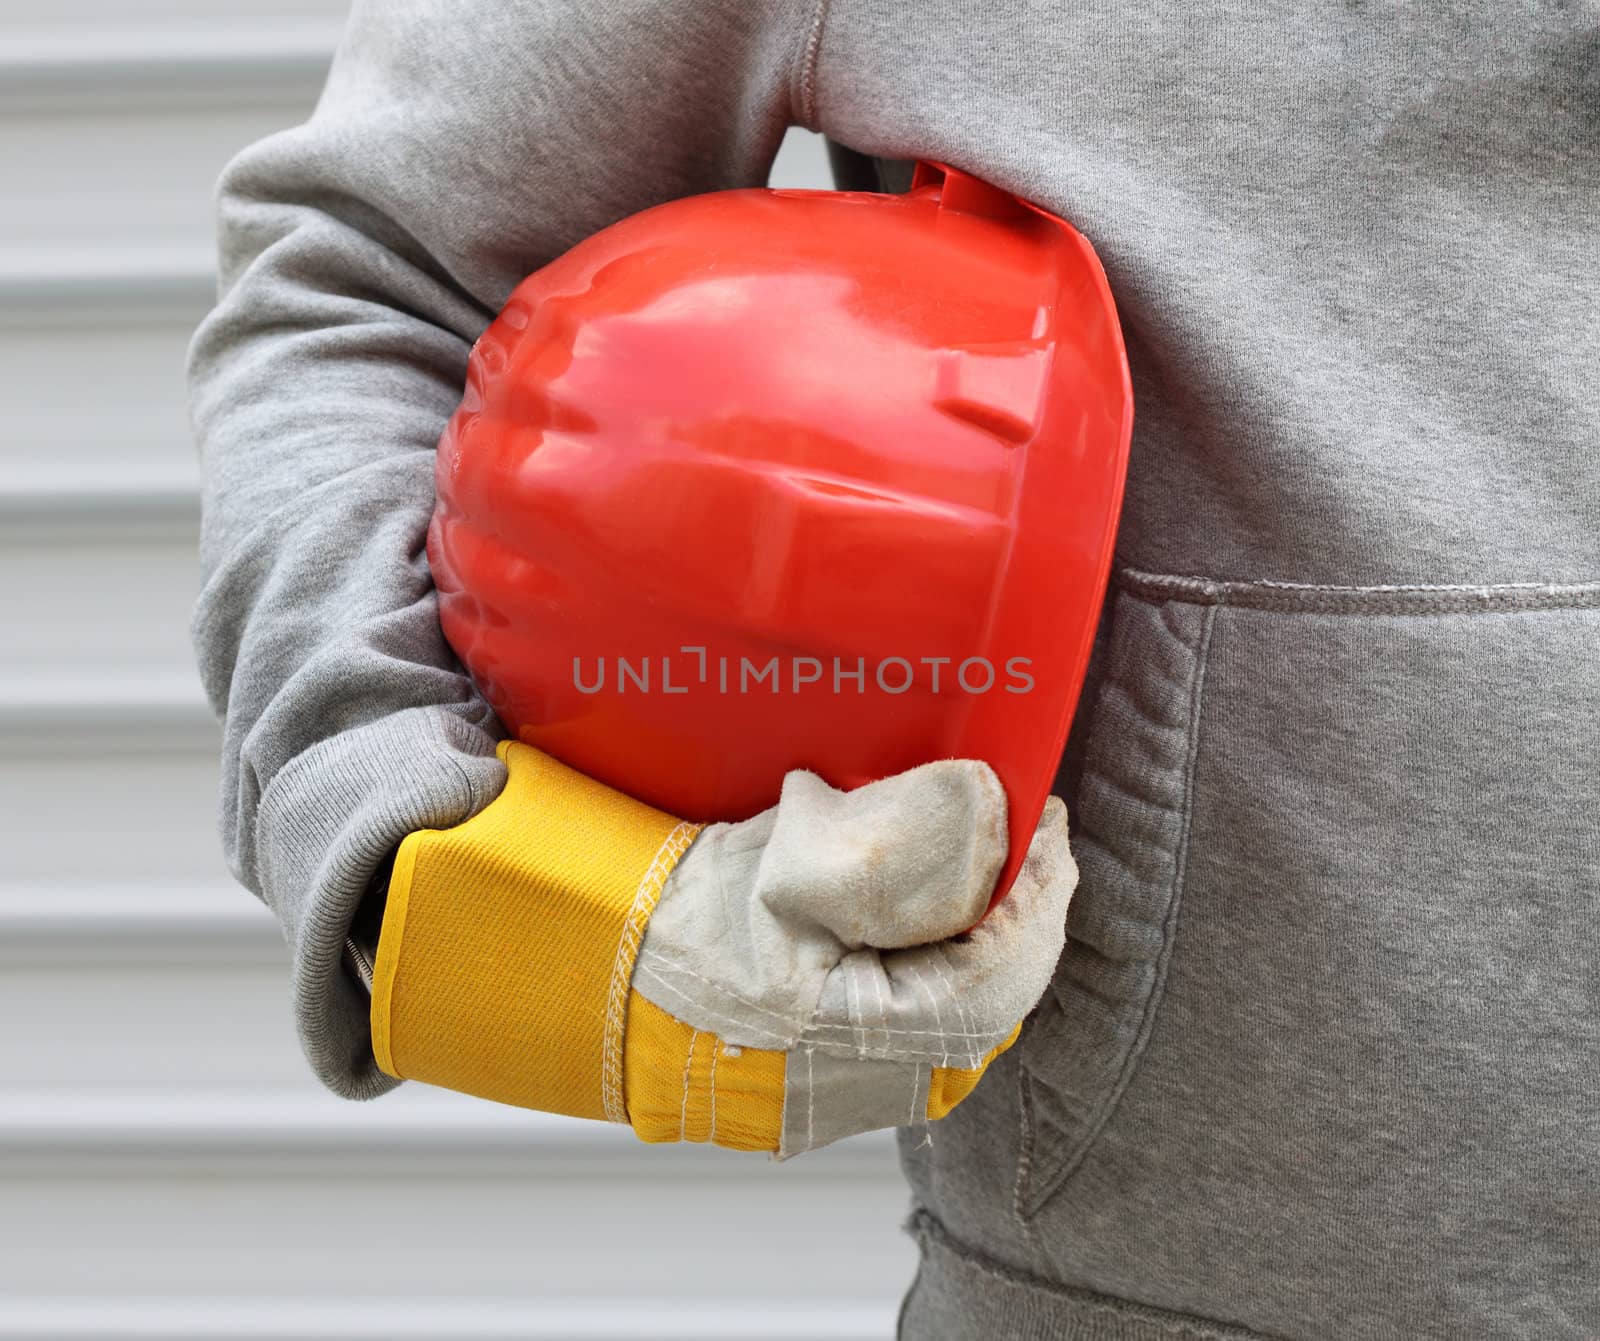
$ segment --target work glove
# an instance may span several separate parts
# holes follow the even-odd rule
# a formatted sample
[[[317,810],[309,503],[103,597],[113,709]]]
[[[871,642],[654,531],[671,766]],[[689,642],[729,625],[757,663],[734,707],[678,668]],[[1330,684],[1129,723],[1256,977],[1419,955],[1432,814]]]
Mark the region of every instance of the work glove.
[[[1006,854],[1006,797],[991,768],[974,760],[943,760],[843,793],[803,770],[787,775],[778,804],[747,822],[699,827],[666,815],[580,774],[524,744],[501,744],[509,782],[494,803],[459,827],[410,835],[396,857],[373,977],[374,1054],[384,1071],[535,1109],[628,1122],[645,1141],[697,1141],[788,1157],[863,1130],[936,1121],[967,1096],[1045,989],[1063,946],[1066,907],[1076,881],[1063,804],[1051,798],[1011,891],[984,913]]]

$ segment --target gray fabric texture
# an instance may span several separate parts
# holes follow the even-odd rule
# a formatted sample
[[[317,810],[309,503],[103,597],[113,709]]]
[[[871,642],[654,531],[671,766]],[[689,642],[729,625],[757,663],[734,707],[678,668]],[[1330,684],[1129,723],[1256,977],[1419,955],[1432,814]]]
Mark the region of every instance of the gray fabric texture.
[[[1014,1272],[966,1245],[955,1243],[939,1223],[925,1211],[917,1211],[906,1225],[922,1252],[922,1266],[902,1306],[901,1333],[937,1336],[943,1341],[1159,1341],[1259,1341],[1259,1334],[1164,1310],[1153,1309],[1087,1291],[1061,1287]]]
[[[606,223],[674,195],[761,182],[786,123],[808,125],[869,156],[944,160],[1066,215],[1105,261],[1127,334],[1138,414],[1113,595],[1061,778],[1082,874],[1059,972],[1024,1036],[952,1117],[902,1143],[925,1255],[902,1335],[1098,1336],[1197,1335],[1580,1338],[1600,1334],[1600,1106],[1595,1103],[1600,892],[1600,315],[1600,11],[1592,0],[1444,0],[1435,4],[981,4],[974,0],[621,0],[605,3],[359,2],[314,119],[243,153],[221,181],[222,302],[196,336],[190,368],[206,481],[197,653],[225,734],[221,829],[234,870],[278,912],[295,946],[295,1015],[316,1072],[345,1095],[378,1093],[361,1001],[340,986],[336,945],[361,882],[405,827],[458,819],[497,791],[493,720],[440,639],[422,551],[436,437],[459,393],[468,348],[519,277]]]

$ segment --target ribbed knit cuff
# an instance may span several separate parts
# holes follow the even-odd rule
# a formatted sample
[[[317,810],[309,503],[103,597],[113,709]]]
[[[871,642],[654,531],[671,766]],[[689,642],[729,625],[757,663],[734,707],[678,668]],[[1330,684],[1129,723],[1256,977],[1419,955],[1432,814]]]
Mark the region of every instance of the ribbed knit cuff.
[[[280,917],[293,950],[293,1006],[302,1047],[316,1075],[337,1094],[354,1100],[377,1097],[398,1083],[378,1069],[372,1053],[368,999],[341,969],[342,947],[352,918],[377,869],[412,831],[456,826],[478,812],[499,794],[507,775],[495,752],[497,738],[443,706],[405,710],[323,741],[286,764],[263,793],[256,819],[256,847],[263,894]]]

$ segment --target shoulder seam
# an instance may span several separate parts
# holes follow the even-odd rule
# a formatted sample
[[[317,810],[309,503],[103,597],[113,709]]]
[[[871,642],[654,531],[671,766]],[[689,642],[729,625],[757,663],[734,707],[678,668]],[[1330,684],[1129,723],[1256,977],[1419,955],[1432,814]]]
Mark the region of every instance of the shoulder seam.
[[[818,131],[816,111],[816,73],[822,36],[828,14],[830,0],[814,0],[810,23],[806,26],[798,71],[798,103],[797,112],[800,124],[809,130]]]

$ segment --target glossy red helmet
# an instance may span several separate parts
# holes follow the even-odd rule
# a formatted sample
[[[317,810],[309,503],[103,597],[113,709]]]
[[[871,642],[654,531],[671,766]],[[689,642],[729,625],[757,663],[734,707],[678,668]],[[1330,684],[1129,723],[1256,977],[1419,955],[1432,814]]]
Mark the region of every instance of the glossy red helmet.
[[[1083,679],[1108,575],[1133,419],[1122,337],[1105,277],[1088,243],[1064,221],[956,171],[922,165],[908,195],[755,189],[684,198],[624,219],[525,279],[472,351],[465,394],[439,445],[436,513],[427,541],[446,635],[511,733],[595,778],[685,819],[740,820],[776,802],[785,771],[803,766],[846,788],[940,757],[986,759],[1008,791],[1011,855],[996,892],[1009,887],[1050,789]]]

